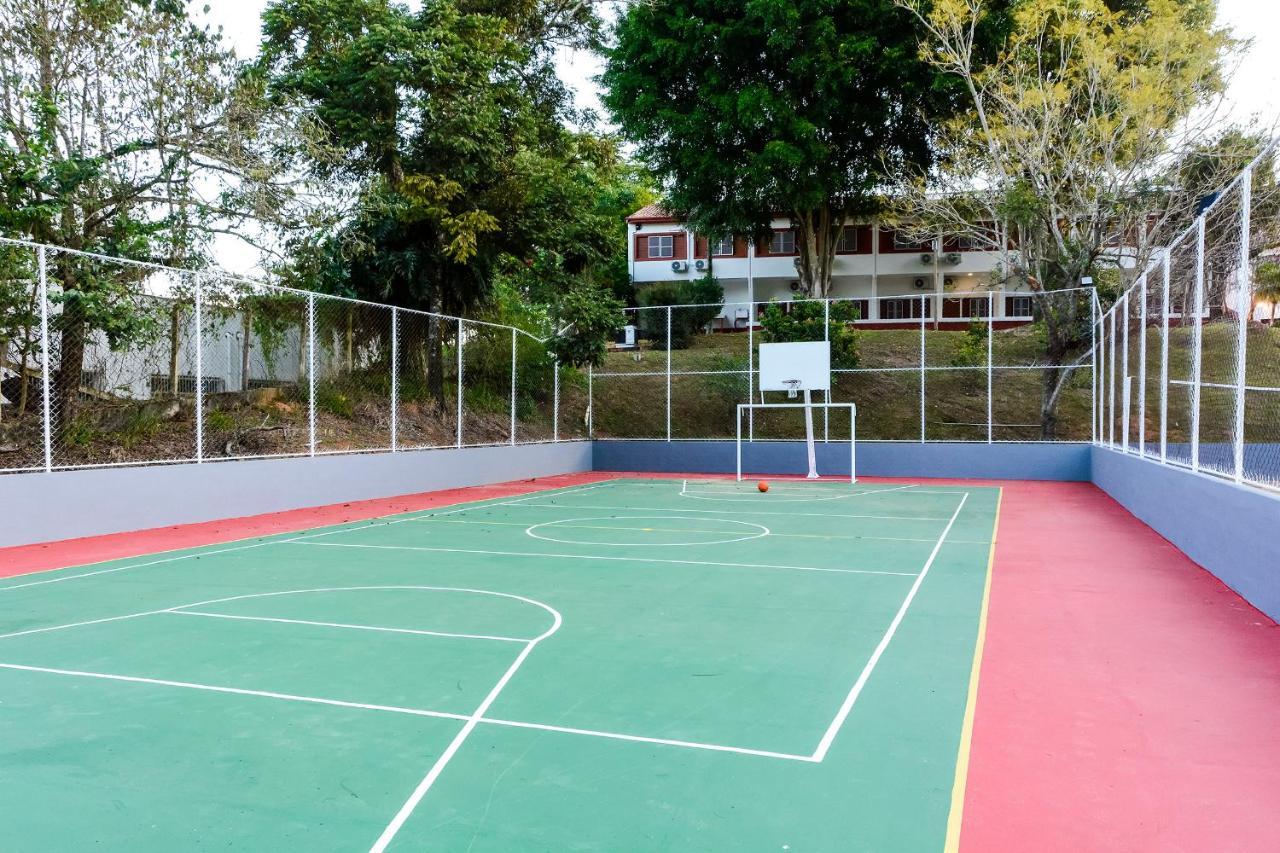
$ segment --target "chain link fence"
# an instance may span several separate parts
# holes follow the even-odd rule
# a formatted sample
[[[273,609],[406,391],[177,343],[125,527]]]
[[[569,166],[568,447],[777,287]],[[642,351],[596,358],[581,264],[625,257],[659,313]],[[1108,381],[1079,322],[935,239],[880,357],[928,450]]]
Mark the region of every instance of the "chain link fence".
[[[747,401],[782,402],[786,393],[760,393],[755,380],[760,343],[829,340],[832,348],[832,388],[827,403],[857,403],[859,440],[973,442],[1091,440],[1093,424],[1093,339],[1097,305],[1090,288],[1045,293],[986,292],[885,296],[873,307],[871,299],[797,300],[700,306],[656,306],[626,310],[627,333],[591,377],[594,437],[672,440],[733,439],[737,404]],[[804,436],[803,414],[792,409],[749,411],[743,431],[751,440],[794,439]],[[816,426],[821,441],[849,440],[849,425],[839,414],[822,411]],[[1063,345],[1051,350],[1045,345],[1045,327],[1052,327]]]
[[[585,438],[589,431],[590,371],[559,367],[539,337],[525,330],[273,286],[212,271],[196,272],[0,238],[0,471],[23,471],[559,441]]]
[[[1103,366],[1098,397],[1098,443],[1123,452],[1252,485],[1280,489],[1280,331],[1275,322],[1280,295],[1280,210],[1277,206],[1274,144],[1235,180],[1209,200],[1194,222],[1138,272],[1128,290],[1101,316],[1096,329]]]

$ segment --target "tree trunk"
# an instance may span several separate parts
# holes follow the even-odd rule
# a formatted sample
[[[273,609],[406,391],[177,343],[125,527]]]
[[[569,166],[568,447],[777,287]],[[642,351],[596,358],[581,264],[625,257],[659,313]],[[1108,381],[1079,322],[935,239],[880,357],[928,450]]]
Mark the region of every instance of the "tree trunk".
[[[252,330],[252,305],[247,303],[242,312],[241,371],[241,391],[248,391],[250,386],[250,373]]]
[[[354,335],[353,331],[354,321],[354,305],[348,304],[345,319],[344,346],[345,364],[346,373],[351,374],[354,370],[353,343]]]
[[[170,396],[177,397],[179,393],[180,355],[181,337],[181,307],[179,303],[175,303],[171,308],[170,317],[169,342],[170,347],[168,373],[168,391]]]
[[[1042,390],[1041,417],[1041,439],[1047,441],[1056,440],[1058,423],[1057,408],[1058,395],[1062,384],[1065,379],[1065,370],[1060,367],[1049,367],[1044,370]]]
[[[53,377],[52,412],[47,414],[54,423],[57,435],[62,438],[72,426],[78,413],[85,347],[85,339],[88,329],[77,301],[73,299],[64,303],[60,324],[61,328],[59,354],[59,367]]]
[[[793,212],[792,217],[795,229],[795,238],[797,257],[797,273],[803,293],[814,298],[829,298],[833,263],[837,239],[844,222],[843,211],[833,212],[829,204],[822,204],[818,209]]]
[[[426,364],[427,386],[428,393],[438,413],[444,414],[446,407],[444,387],[443,353],[444,321],[433,315],[428,318]]]

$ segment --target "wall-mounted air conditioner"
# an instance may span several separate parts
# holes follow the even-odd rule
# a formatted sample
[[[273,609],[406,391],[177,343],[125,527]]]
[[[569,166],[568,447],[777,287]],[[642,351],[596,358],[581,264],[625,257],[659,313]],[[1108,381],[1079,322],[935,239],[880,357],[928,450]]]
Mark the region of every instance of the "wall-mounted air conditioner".
[[[930,252],[925,252],[920,254],[920,262],[926,265],[930,265],[934,263],[934,254]]]
[[[799,281],[794,280],[789,283],[789,287],[792,292],[799,292],[801,289],[801,285]]]
[[[952,265],[959,265],[962,260],[962,256],[960,252],[950,252],[945,255],[945,263]]]
[[[695,261],[695,269],[698,271],[705,271],[708,267],[708,261],[704,259],[699,259]]]
[[[679,260],[671,262],[671,268],[673,272],[682,273],[688,271],[688,263],[685,261],[680,261]]]
[[[916,278],[913,283],[916,290],[922,290],[926,289],[928,285],[926,279],[922,278]]]

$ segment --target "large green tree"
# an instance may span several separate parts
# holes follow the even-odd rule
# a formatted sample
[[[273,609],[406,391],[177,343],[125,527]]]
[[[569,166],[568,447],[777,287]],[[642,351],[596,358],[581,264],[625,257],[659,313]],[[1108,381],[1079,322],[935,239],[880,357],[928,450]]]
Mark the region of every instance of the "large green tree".
[[[432,312],[473,313],[492,298],[495,280],[517,260],[580,276],[608,255],[616,226],[605,229],[590,215],[597,207],[592,188],[614,180],[621,165],[614,145],[589,135],[569,132],[562,122],[571,115],[569,95],[550,70],[552,42],[589,43],[596,26],[588,7],[519,3],[429,0],[416,11],[382,0],[279,0],[264,14],[264,44],[259,71],[273,97],[302,105],[323,129],[322,145],[308,150],[300,165],[348,190],[355,203],[333,229],[293,245],[293,275],[305,285]],[[443,348],[450,326],[431,318],[422,341],[402,335],[402,363],[424,372],[428,390],[443,403]]]
[[[603,78],[606,105],[663,182],[670,205],[708,235],[764,234],[774,214],[788,215],[797,231],[798,276],[806,294],[827,295],[840,227],[876,211],[879,199],[907,170],[926,169],[931,161],[931,138],[937,122],[955,109],[959,87],[919,55],[920,23],[890,0],[659,0],[632,6],[619,21]],[[984,21],[983,30],[998,29],[999,21]]]

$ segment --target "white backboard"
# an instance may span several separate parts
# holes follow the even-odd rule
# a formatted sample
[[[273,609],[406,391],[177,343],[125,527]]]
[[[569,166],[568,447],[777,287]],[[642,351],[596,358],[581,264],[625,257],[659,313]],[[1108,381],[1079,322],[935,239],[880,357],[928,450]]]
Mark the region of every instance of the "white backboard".
[[[810,390],[829,391],[831,383],[830,348],[829,341],[791,343],[761,343],[759,351],[759,391]],[[798,388],[790,384],[790,380],[800,380]]]

